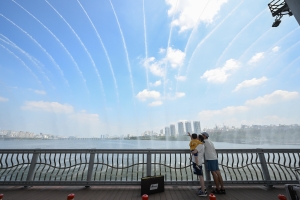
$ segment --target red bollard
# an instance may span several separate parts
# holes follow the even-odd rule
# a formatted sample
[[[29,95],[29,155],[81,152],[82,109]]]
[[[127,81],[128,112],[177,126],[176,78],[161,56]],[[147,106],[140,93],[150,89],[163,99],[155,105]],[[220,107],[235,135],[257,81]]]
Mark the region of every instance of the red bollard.
[[[72,193],[68,195],[67,200],[74,200],[75,194]]]
[[[4,195],[2,194],[0,194],[0,200],[2,200]]]
[[[209,200],[216,200],[216,197],[212,192],[209,196]]]
[[[149,195],[145,194],[142,196],[142,200],[148,200],[148,196]]]
[[[280,200],[287,200],[287,199],[284,195],[280,194],[279,193],[278,198]]]

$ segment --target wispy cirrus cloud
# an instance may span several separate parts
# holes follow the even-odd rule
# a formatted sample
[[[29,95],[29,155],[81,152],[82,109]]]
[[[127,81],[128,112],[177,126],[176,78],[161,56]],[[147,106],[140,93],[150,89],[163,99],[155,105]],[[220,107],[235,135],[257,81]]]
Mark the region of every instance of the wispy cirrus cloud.
[[[281,90],[277,90],[273,92],[273,93],[262,96],[255,99],[246,101],[245,104],[249,106],[256,106],[263,105],[274,104],[280,102],[294,99],[299,98],[299,93],[297,92],[292,92]]]
[[[254,65],[264,58],[265,53],[263,52],[258,52],[260,53],[256,53],[248,62],[249,63],[247,64]]]
[[[297,120],[297,118],[293,118],[296,112],[297,114],[299,109],[295,109],[293,112],[289,112],[286,116],[280,115],[281,111],[276,112],[278,107],[277,108],[278,103],[287,103],[284,105],[289,107],[290,101],[298,99],[300,96],[298,92],[293,92],[280,90],[276,90],[276,91],[254,99],[247,100],[244,105],[236,106],[229,106],[216,110],[204,110],[199,112],[199,116],[203,124],[206,124],[211,126],[215,125],[214,122],[222,122],[228,124],[233,124],[237,125],[253,123],[259,124],[263,124],[265,123],[269,124],[275,122],[295,123]],[[270,111],[273,111],[271,115],[270,116]],[[300,107],[296,104],[296,108]]]
[[[157,80],[159,81],[155,81],[154,83],[150,83],[150,86],[155,87],[160,86],[162,84],[161,80]]]
[[[183,32],[191,29],[198,25],[199,22],[210,23],[212,23],[215,17],[219,12],[221,8],[222,5],[228,1],[226,0],[208,0],[204,1],[192,0],[176,1],[178,0],[166,0],[166,4],[170,5],[170,9],[168,11],[168,15],[171,16],[176,15],[171,23],[171,25],[180,27],[179,32]],[[205,11],[201,14],[201,12],[199,12],[199,8],[202,8],[205,7]],[[210,1],[208,5],[207,1]]]
[[[276,46],[272,48],[272,52],[278,52],[280,49],[280,47],[278,46]]]
[[[143,91],[139,92],[136,96],[139,100],[144,101],[146,101],[148,99],[159,99],[161,95],[160,92],[159,92],[152,90],[153,91],[145,89]]]
[[[175,79],[178,81],[185,81],[186,80],[186,76],[177,76],[176,74]]]
[[[34,92],[34,93],[42,95],[46,95],[46,92],[44,90],[40,90],[30,89],[29,90]]]
[[[73,106],[66,104],[61,104],[57,102],[53,102],[37,101],[26,101],[23,106],[21,106],[22,111],[23,110],[36,111],[40,111],[58,113],[73,113],[74,111],[74,110]]]
[[[9,100],[8,98],[2,97],[0,95],[0,102],[5,102]]]
[[[230,60],[227,60],[224,66],[220,68],[210,69],[212,70],[207,70],[201,77],[202,79],[206,79],[208,82],[217,83],[222,83],[226,82],[227,78],[239,68],[240,68],[240,64],[237,60],[233,59],[228,59]]]
[[[159,100],[160,101],[156,101],[152,102],[149,104],[147,105],[153,107],[162,105],[163,103],[163,102]]]
[[[246,80],[238,84],[236,87],[233,91],[234,92],[236,92],[243,88],[251,87],[260,85],[268,80],[268,77],[267,79],[264,75],[263,77],[258,79],[254,78],[249,80]]]

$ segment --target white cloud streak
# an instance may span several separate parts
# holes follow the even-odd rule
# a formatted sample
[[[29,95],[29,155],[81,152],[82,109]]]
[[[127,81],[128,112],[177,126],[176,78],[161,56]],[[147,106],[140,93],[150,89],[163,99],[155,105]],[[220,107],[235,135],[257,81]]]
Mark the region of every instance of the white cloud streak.
[[[59,66],[55,61],[51,55],[46,51],[47,50],[43,48],[33,37],[20,27],[12,21],[3,15],[1,13],[0,16],[1,16],[11,23],[25,34],[36,44],[37,44],[52,62],[57,69],[60,73],[60,74],[64,80],[67,86],[69,87],[69,84],[67,80],[64,76],[64,74],[60,67]]]
[[[61,104],[57,102],[53,102],[37,101],[26,101],[23,106],[21,106],[22,111],[23,110],[34,111],[38,111],[56,113],[66,113],[64,114],[74,113],[74,109],[73,106],[66,104]]]
[[[126,44],[122,29],[121,28],[118,18],[113,5],[111,1],[112,0],[109,0],[111,6],[118,25],[122,40],[124,48],[125,53],[126,55],[127,65],[129,73],[131,86],[133,97],[134,95],[134,86],[132,74],[131,70],[131,66],[129,61],[129,57]]]
[[[228,106],[224,108],[217,110],[204,110],[199,112],[199,116],[202,123],[210,126],[214,126],[218,123],[220,124],[224,123],[233,125],[237,126],[243,124],[262,124],[266,123],[268,124],[276,122],[283,123],[294,123],[298,120],[293,117],[298,111],[299,105],[295,105],[297,106],[293,111],[289,112],[287,116],[282,115],[282,113],[278,107],[279,102],[286,109],[290,108],[289,105],[289,101],[297,100],[300,96],[298,92],[292,92],[280,90],[276,90],[270,94],[267,94],[261,97],[258,97],[254,99],[247,100],[244,105],[238,106]],[[270,111],[273,113],[270,116]]]
[[[159,80],[153,83],[150,83],[150,86],[155,87],[160,86],[162,84],[161,80]]]
[[[155,102],[151,102],[151,103],[147,105],[153,107],[162,105],[164,103],[161,101],[153,101]]]
[[[292,92],[281,90],[277,90],[273,92],[273,93],[265,95],[261,97],[257,97],[256,99],[246,101],[246,103],[245,104],[249,106],[256,106],[273,104],[281,102],[295,99],[299,98],[299,93],[297,92]]]
[[[10,99],[3,97],[1,97],[0,95],[0,102],[6,102]]]
[[[269,79],[264,76],[263,77],[258,79],[254,78],[249,80],[246,80],[238,84],[236,87],[233,91],[234,92],[238,91],[243,88],[251,87],[260,85],[267,81]]]
[[[279,46],[274,46],[276,47],[272,48],[272,52],[278,52],[280,48]]]
[[[264,58],[265,53],[263,52],[258,52],[260,53],[256,53],[248,62],[248,64],[253,65],[257,64],[258,62]]]

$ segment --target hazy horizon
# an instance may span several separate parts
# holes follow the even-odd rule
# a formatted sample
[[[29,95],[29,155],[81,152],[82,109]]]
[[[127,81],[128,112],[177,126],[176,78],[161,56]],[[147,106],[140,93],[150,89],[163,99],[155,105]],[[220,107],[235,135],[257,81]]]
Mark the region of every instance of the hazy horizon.
[[[264,0],[256,2],[239,0],[167,0],[163,1],[131,0],[126,1],[102,0],[97,2],[48,0],[40,1],[28,1],[13,0],[0,2],[0,130],[11,130],[69,136],[97,137],[100,132],[112,135],[126,134],[139,135],[145,131],[158,131],[171,124],[176,124],[180,121],[200,121],[202,129],[225,125],[238,127],[242,125],[299,124],[300,118],[300,68],[300,28],[294,16],[284,16],[280,25],[275,28],[271,27],[275,19],[267,7],[271,0]]]

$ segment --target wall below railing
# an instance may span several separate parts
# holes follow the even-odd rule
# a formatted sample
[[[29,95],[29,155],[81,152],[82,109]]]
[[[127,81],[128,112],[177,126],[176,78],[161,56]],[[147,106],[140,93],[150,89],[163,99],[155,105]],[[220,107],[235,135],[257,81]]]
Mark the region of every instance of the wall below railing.
[[[165,184],[180,185],[198,185],[199,183],[193,172],[190,160],[190,154],[189,150],[172,149],[168,150],[162,149],[141,149],[137,150],[119,149],[41,149],[2,149],[0,152],[0,185],[21,185],[25,186],[42,185],[82,185],[84,186],[116,184],[118,185],[139,184],[142,177],[148,176],[163,175],[165,179]],[[300,166],[300,149],[217,149],[220,170],[225,184],[262,184],[266,185],[283,184],[292,184],[297,183],[297,175],[294,169]],[[206,184],[211,185],[213,182],[210,175],[206,170],[204,165],[204,175]]]

